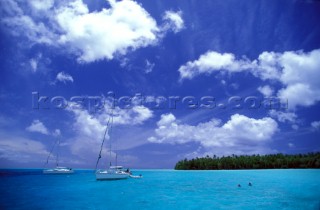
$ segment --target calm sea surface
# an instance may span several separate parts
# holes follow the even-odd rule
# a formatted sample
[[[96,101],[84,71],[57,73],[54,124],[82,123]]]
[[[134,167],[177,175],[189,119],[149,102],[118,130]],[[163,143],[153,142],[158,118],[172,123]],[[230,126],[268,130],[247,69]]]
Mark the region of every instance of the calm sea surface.
[[[135,175],[142,174],[144,178],[113,181],[96,181],[93,171],[79,170],[73,175],[43,175],[41,170],[0,170],[0,209],[140,209],[214,209],[300,209],[320,209],[320,170],[244,170],[222,171],[185,171],[163,170],[133,170]],[[253,186],[247,186],[250,181]]]

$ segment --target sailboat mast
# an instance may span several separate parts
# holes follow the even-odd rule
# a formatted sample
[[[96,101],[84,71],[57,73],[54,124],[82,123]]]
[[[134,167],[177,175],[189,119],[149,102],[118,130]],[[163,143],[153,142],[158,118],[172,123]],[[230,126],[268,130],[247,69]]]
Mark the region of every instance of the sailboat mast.
[[[56,165],[58,168],[59,164],[59,153],[60,143],[60,139],[59,137],[58,141],[57,154]]]
[[[113,120],[113,113],[111,113],[111,117],[110,132],[109,138],[110,140],[110,150],[109,148],[110,152],[109,150],[110,156],[110,166],[113,164],[111,162],[112,158],[111,141],[112,130]]]
[[[105,132],[103,138],[102,143],[100,147],[100,150],[98,158],[96,163],[95,170],[97,170],[97,167],[99,163],[99,161],[101,158],[103,146],[105,141],[105,137],[109,129],[112,129],[108,126],[110,126],[110,123],[111,119],[112,118],[112,121],[113,123],[113,114],[112,116],[113,112],[112,111],[111,116],[111,118],[108,120]],[[111,148],[110,149],[110,154],[111,152]],[[111,147],[111,143],[110,146]]]
[[[115,158],[116,162],[116,166],[118,166],[117,161],[117,153],[116,155],[116,160]]]
[[[55,141],[52,147],[48,156],[45,164],[44,165],[48,164],[49,162],[50,157],[57,143],[57,141]]]

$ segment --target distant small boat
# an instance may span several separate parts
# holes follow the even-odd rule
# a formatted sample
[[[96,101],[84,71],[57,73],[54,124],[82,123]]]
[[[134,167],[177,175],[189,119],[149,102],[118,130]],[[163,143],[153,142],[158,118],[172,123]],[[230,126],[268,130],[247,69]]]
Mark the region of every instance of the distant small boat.
[[[142,178],[142,175],[137,176],[135,175],[130,175],[130,178],[138,179]]]
[[[111,166],[109,169],[105,170],[97,170],[96,173],[96,179],[99,180],[110,180],[127,179],[130,175],[130,173],[125,171],[124,171],[122,166]]]
[[[43,170],[43,174],[73,174],[74,172],[74,170],[72,168],[64,167],[59,166],[59,152],[60,140],[58,139],[55,143],[49,154],[47,158],[46,164],[48,164],[50,156],[51,156],[52,152],[57,144],[57,148],[56,163],[56,167],[54,168],[49,169],[45,169]]]

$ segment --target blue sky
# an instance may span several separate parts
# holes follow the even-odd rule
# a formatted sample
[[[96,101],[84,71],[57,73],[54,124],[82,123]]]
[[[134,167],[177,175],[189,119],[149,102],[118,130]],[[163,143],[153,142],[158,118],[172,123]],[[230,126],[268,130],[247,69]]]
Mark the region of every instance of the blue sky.
[[[42,167],[55,141],[60,138],[60,165],[78,168],[94,168],[108,119],[114,114],[112,134],[108,135],[100,168],[105,166],[109,160],[107,146],[112,144],[112,162],[118,155],[118,163],[131,168],[172,168],[178,160],[216,154],[220,156],[235,154],[303,153],[320,151],[320,117],[320,40],[320,2],[311,0],[265,1],[247,0],[205,1],[199,2],[191,0],[159,1],[108,1],[70,0],[64,2],[32,0],[26,2],[19,0],[2,0],[0,9],[1,21],[0,39],[1,69],[0,98],[1,102],[0,123],[0,167]],[[264,104],[272,99],[276,102],[271,108]],[[38,97],[48,97],[48,102],[37,101]],[[262,105],[250,107],[252,100]],[[64,99],[63,107],[59,107],[60,99]]]

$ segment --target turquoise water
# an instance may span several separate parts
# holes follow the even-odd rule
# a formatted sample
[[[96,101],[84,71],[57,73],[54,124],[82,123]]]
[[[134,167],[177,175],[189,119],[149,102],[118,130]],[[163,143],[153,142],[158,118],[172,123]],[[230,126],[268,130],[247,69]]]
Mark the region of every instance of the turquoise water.
[[[142,174],[144,178],[113,181],[96,181],[93,171],[78,171],[72,175],[43,175],[41,170],[1,170],[0,175],[0,209],[198,209],[300,209],[320,209],[320,170],[313,170],[246,170],[224,171],[185,171],[163,170],[135,170],[134,175]],[[248,182],[252,182],[253,186],[248,186]],[[241,183],[241,187],[236,186]]]

